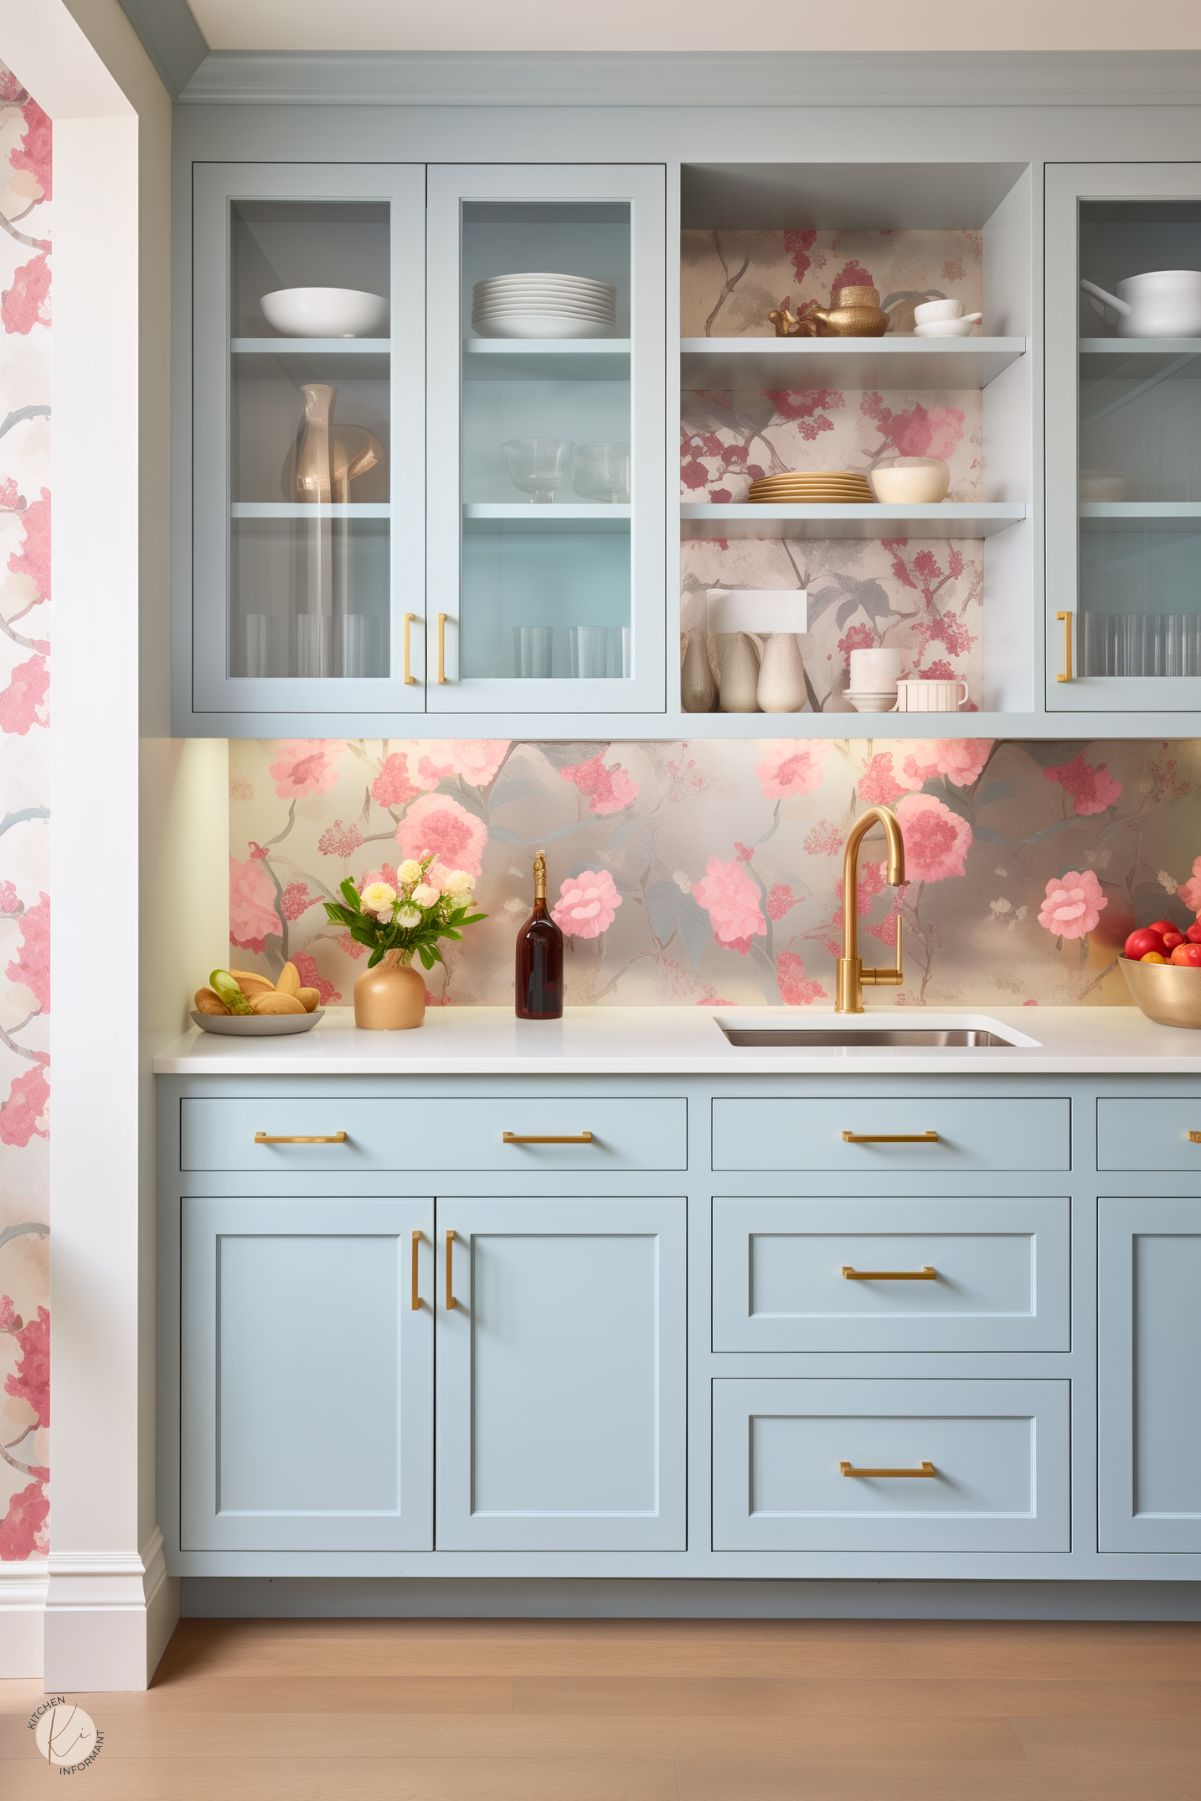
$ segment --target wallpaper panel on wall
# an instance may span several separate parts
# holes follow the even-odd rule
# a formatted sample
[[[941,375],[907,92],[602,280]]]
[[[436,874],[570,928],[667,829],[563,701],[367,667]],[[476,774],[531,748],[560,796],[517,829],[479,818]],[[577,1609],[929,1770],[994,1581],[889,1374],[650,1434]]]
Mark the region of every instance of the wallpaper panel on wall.
[[[434,1003],[512,1005],[513,935],[529,909],[533,852],[547,848],[555,915],[566,934],[568,1004],[830,1004],[842,922],[841,856],[848,825],[867,803],[894,805],[905,831],[909,881],[903,893],[885,887],[881,843],[869,839],[861,866],[860,912],[884,962],[895,939],[895,908],[904,912],[906,983],[874,994],[872,1005],[1126,1003],[1115,953],[1135,917],[1201,910],[1201,743],[1024,743],[983,740],[568,744],[470,742],[240,742],[230,745],[231,958],[273,972],[290,956],[327,1004],[348,1002],[363,952],[326,919],[321,904],[347,875],[360,882],[426,850],[478,877],[478,899],[488,915],[429,981]]]
[[[0,1383],[0,1561],[25,1559],[48,1548],[49,1298],[48,1242],[49,1072],[49,815],[48,718],[50,563],[50,280],[51,122],[10,71],[0,65],[0,513],[0,969]]]

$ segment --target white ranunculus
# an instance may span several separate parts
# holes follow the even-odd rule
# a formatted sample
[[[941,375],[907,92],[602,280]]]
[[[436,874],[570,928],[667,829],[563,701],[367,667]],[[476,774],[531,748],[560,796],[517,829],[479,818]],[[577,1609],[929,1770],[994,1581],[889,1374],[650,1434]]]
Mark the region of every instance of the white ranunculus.
[[[390,903],[386,908],[382,908],[377,911],[375,916],[380,924],[386,926],[391,924],[393,919],[393,909]]]
[[[474,878],[470,872],[459,869],[451,872],[446,878],[444,884],[444,891],[454,897],[460,897],[469,893],[474,885]]]
[[[396,915],[396,921],[402,928],[409,929],[415,928],[422,924],[422,914],[415,906],[403,906]]]
[[[383,909],[390,907],[397,897],[396,890],[388,883],[381,880],[367,884],[361,891],[361,903],[364,909],[371,912],[381,913]]]
[[[440,890],[427,882],[421,882],[413,888],[411,898],[413,903],[417,906],[426,909],[433,907],[440,898]]]
[[[412,858],[408,858],[400,863],[397,873],[399,881],[406,885],[418,882],[422,879],[423,871],[420,862]]]

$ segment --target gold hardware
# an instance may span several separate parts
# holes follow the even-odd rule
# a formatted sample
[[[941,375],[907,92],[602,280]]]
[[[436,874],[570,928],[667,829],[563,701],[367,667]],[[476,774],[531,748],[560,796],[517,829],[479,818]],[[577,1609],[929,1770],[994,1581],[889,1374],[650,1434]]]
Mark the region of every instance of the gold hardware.
[[[503,1144],[591,1144],[594,1140],[593,1134],[590,1130],[571,1135],[523,1135],[503,1130],[502,1139]]]
[[[411,1311],[420,1311],[423,1305],[419,1292],[419,1247],[423,1240],[423,1233],[419,1230],[413,1230],[411,1237]]]
[[[1058,683],[1070,682],[1073,678],[1072,623],[1073,614],[1068,611],[1057,611],[1056,620],[1064,625],[1064,669],[1055,676]]]
[[[941,1142],[938,1131],[931,1130],[917,1133],[882,1134],[858,1133],[848,1130],[842,1130],[842,1142],[857,1144],[886,1143],[932,1143]]]
[[[1189,1143],[1201,1144],[1201,1131],[1190,1130],[1187,1135]]]
[[[907,1479],[932,1478],[936,1476],[937,1472],[932,1462],[924,1461],[916,1468],[896,1468],[882,1467],[878,1468],[856,1467],[846,1460],[841,1460],[839,1465],[843,1477],[860,1478],[898,1478]]]
[[[445,665],[445,634],[448,615],[444,612],[439,612],[437,616],[437,654],[438,658],[437,675],[437,681],[439,685],[444,685],[447,680]]]
[[[936,1280],[937,1270],[931,1266],[923,1266],[920,1270],[908,1271],[882,1270],[857,1270],[852,1266],[842,1265],[842,1274],[845,1279],[871,1281],[885,1280],[912,1281]]]
[[[904,846],[900,825],[894,813],[886,807],[876,806],[866,810],[852,826],[845,848],[843,872],[843,953],[837,960],[835,1012],[858,1013],[863,1011],[863,985],[897,985],[903,981],[902,954],[902,919],[896,915],[897,933],[893,968],[864,968],[859,955],[857,904],[858,859],[861,843],[876,823],[884,830],[887,848],[886,879],[891,886],[901,886],[906,882]]]
[[[403,682],[407,685],[415,685],[416,679],[412,672],[411,665],[411,626],[417,615],[412,612],[405,612],[403,620]]]
[[[445,1307],[447,1311],[455,1310],[459,1305],[453,1294],[453,1246],[458,1233],[453,1229],[447,1229],[445,1237]]]
[[[343,1144],[347,1142],[347,1133],[342,1131],[329,1135],[308,1136],[304,1135],[270,1135],[259,1130],[255,1135],[254,1143],[261,1145],[284,1144]]]

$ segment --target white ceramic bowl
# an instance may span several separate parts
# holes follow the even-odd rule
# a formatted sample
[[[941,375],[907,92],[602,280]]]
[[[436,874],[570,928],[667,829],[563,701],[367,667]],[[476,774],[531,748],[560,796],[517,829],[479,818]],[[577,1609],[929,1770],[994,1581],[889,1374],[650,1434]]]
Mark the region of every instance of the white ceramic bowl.
[[[313,1012],[300,1015],[291,1014],[275,1015],[217,1015],[203,1014],[196,1010],[191,1011],[192,1021],[202,1030],[213,1034],[237,1037],[252,1037],[296,1034],[311,1030],[323,1016],[324,1009],[316,1008]]]
[[[936,504],[944,499],[949,487],[949,468],[943,460],[931,458],[897,458],[890,462],[881,464],[872,470],[869,477],[876,500],[883,504],[904,505]]]
[[[281,335],[344,338],[383,336],[388,334],[388,303],[385,297],[365,291],[332,287],[278,289],[262,297],[260,307],[268,324]]]
[[[964,305],[961,300],[952,298],[938,298],[918,304],[914,307],[914,322],[924,323],[948,320],[957,320],[963,317]]]
[[[937,320],[921,323],[915,323],[914,332],[916,336],[927,338],[950,337],[965,337],[972,334],[974,327],[982,318],[982,314],[971,314],[960,318]]]
[[[895,688],[889,691],[873,692],[847,692],[847,698],[855,709],[860,712],[868,712],[883,713],[895,710],[897,702],[897,693]]]

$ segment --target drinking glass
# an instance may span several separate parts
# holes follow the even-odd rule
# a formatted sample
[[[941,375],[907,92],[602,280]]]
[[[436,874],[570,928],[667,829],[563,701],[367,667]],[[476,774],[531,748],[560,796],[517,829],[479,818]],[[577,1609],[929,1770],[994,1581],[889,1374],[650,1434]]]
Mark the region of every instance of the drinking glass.
[[[506,441],[502,446],[508,465],[509,477],[514,486],[529,496],[532,503],[550,503],[570,483],[573,446],[571,441],[552,438],[525,438]]]
[[[241,674],[247,677],[262,677],[276,678],[288,675],[285,621],[281,616],[269,613],[253,612],[245,615],[243,621],[243,665]]]
[[[315,678],[331,676],[335,673],[333,657],[333,616],[328,613],[300,613],[294,619],[295,635],[295,667],[297,676],[303,678]]]
[[[552,662],[553,632],[549,626],[519,626],[514,629],[514,656],[518,677],[530,679],[546,679],[552,675]]]
[[[606,673],[608,677],[615,679],[628,679],[630,672],[630,628],[626,626],[607,628],[607,660]]]
[[[601,626],[584,625],[571,628],[569,635],[571,647],[571,674],[578,679],[593,679],[606,677],[608,670],[608,628]]]
[[[379,620],[373,615],[361,613],[346,613],[336,619],[335,640],[341,651],[341,675],[346,678],[364,678],[380,675],[382,659],[379,654]]]
[[[630,452],[628,443],[599,441],[579,445],[576,449],[573,468],[572,485],[576,493],[589,500],[607,503],[624,503],[630,500]]]

